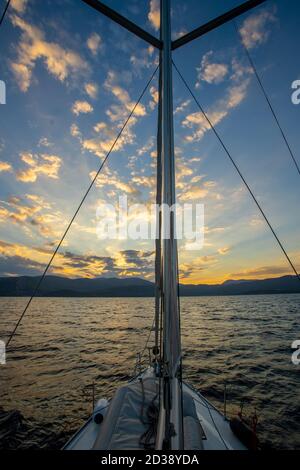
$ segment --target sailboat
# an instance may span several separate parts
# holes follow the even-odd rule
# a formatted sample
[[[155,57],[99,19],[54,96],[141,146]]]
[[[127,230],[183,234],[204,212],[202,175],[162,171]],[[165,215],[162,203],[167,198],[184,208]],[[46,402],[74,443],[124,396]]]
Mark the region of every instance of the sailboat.
[[[64,450],[136,450],[141,449],[174,450],[244,450],[255,446],[256,437],[253,431],[242,420],[237,418],[231,421],[202,395],[182,379],[182,357],[180,323],[180,309],[178,287],[178,265],[175,220],[173,211],[159,212],[157,223],[159,235],[156,241],[156,252],[155,271],[156,285],[154,330],[155,340],[148,366],[144,370],[140,370],[128,383],[117,390],[110,402],[103,398],[98,401],[91,416],[81,429],[65,444]],[[160,0],[161,16],[160,39],[155,38],[98,0],[83,0],[87,4],[160,50],[159,73],[159,93],[157,147],[157,203],[171,207],[175,202],[175,178],[172,79],[172,50],[179,47],[262,3],[262,0],[248,1],[196,30],[172,42],[171,37],[171,0]],[[162,237],[162,227],[168,225],[170,237]]]

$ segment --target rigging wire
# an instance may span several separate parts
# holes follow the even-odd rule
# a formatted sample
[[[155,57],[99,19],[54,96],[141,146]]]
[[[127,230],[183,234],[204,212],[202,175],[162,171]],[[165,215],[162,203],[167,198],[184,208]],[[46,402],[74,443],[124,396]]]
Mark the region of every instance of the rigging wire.
[[[205,397],[201,395],[201,402],[200,399],[199,393],[196,388],[189,384],[190,385],[185,384],[198,396],[198,399],[194,397],[194,401],[202,406],[207,409],[210,415],[210,417],[215,428],[218,434],[226,449],[228,450],[228,447],[221,434],[219,429],[218,428],[212,415],[211,411],[215,411],[218,413],[220,413],[217,408],[212,405]]]
[[[71,227],[77,215],[80,210],[98,177],[110,155],[113,150],[126,127],[147,90],[155,75],[159,67],[157,66],[151,76],[139,97],[136,103],[130,112],[127,118],[122,126],[113,143],[100,166],[97,172],[81,200],[77,208],[66,229],[61,238],[48,263],[34,290],[34,291],[26,305],[11,334],[6,344],[7,349],[16,332],[31,303],[38,291],[55,257]]]
[[[256,77],[258,83],[264,96],[267,103],[274,118],[280,132],[285,143],[289,153],[300,176],[300,169],[296,159],[289,143],[286,135],[279,121],[279,119],[263,84],[253,60],[250,53],[248,48],[243,41],[240,34],[237,23],[234,19],[233,21],[234,27],[239,38],[241,45],[243,48],[248,59],[250,65]]]
[[[240,170],[237,164],[234,160],[219,134],[198,100],[192,90],[174,62],[172,61],[174,67],[176,71],[191,95],[210,127],[217,138],[228,157],[239,175],[264,219],[271,231],[288,262],[299,281],[300,281],[300,276],[296,268],[285,249],[261,206],[257,199]]]
[[[211,419],[214,426],[222,442],[225,447],[226,450],[228,450],[228,447],[219,429],[216,424],[211,411],[210,407],[208,406],[207,408]]]
[[[11,0],[8,0],[5,7],[0,20],[0,27],[1,27],[4,20],[10,4],[11,2]]]
[[[214,408],[208,404],[204,398],[205,397],[201,397],[205,400],[203,402],[195,398],[193,398],[195,402],[201,405],[207,409],[209,413],[210,417],[215,429],[217,432],[226,450],[228,450],[228,447],[215,421],[212,414],[212,411],[216,411],[215,408]]]
[[[154,330],[155,322],[156,318],[155,317],[155,312],[154,315],[151,327],[148,333],[146,341],[143,349],[141,353],[140,352],[140,357],[141,361],[142,361],[144,353],[146,352],[149,343],[151,338],[151,334]]]

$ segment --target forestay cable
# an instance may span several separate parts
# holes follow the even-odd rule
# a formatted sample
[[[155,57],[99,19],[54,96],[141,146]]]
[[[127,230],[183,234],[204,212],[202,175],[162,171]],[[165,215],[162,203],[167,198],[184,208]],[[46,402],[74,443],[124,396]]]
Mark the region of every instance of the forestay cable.
[[[56,255],[71,227],[76,217],[87,197],[89,193],[97,179],[105,164],[107,160],[117,143],[122,134],[140,102],[146,92],[156,73],[158,69],[158,65],[154,71],[143,90],[120,130],[118,134],[100,166],[97,172],[84,195],[79,204],[64,233],[51,257],[29,300],[26,305],[9,338],[6,344],[7,349],[16,332],[27,310],[38,291],[40,286],[48,271]]]
[[[173,65],[179,76],[188,90],[207,122],[217,138],[236,170],[246,187],[259,210],[265,221],[269,227],[279,246],[286,258],[292,269],[299,281],[300,281],[300,276],[296,269],[296,268],[286,251],[280,240],[267,217],[265,213],[254,194],[244,177],[240,170],[223,141],[216,129],[196,97],[192,90],[179,70],[173,60]]]
[[[11,2],[11,0],[8,0],[5,7],[0,20],[0,28],[4,20],[8,9]]]
[[[253,60],[249,51],[249,50],[241,37],[238,27],[237,23],[234,19],[233,23],[242,46],[248,59],[250,65],[255,75],[262,92],[268,105],[277,125],[280,132],[282,136],[287,148],[290,155],[300,176],[300,169],[296,159],[289,143],[286,135],[280,123],[277,115],[269,97],[263,84]]]

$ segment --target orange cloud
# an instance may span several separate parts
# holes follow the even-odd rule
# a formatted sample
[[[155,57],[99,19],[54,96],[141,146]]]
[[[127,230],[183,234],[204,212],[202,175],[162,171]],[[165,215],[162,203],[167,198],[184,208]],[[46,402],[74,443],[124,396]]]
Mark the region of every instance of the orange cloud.
[[[27,5],[28,0],[11,0],[10,7],[19,13],[19,14],[24,13],[25,10]]]
[[[95,56],[102,46],[102,40],[100,35],[96,33],[94,33],[88,38],[87,42],[87,46],[88,48],[94,56]]]
[[[137,189],[131,184],[125,182],[121,180],[118,176],[116,172],[114,172],[106,167],[104,171],[99,175],[96,182],[96,187],[101,188],[106,187],[106,191],[110,186],[117,190],[119,190],[127,194],[137,194]],[[90,179],[94,179],[96,172],[90,172]]]
[[[131,112],[135,104],[131,99],[127,91],[117,84],[117,79],[116,75],[113,71],[109,71],[104,86],[106,90],[110,91],[121,104],[121,106],[113,105],[107,112],[107,114],[110,118],[113,123],[128,116],[128,112]],[[139,103],[135,109],[135,116],[146,116],[146,110],[143,104]]]
[[[225,255],[229,253],[230,252],[230,248],[229,247],[226,247],[218,249],[218,253],[222,255]]]
[[[270,31],[267,27],[270,23],[274,23],[276,21],[275,12],[275,8],[268,10],[264,10],[257,14],[256,13],[248,17],[243,23],[239,31],[241,35],[244,45],[248,48],[252,48],[259,45],[264,43],[269,37]]]
[[[93,112],[93,107],[86,101],[81,101],[77,100],[73,105],[72,108],[72,112],[76,115],[78,116],[80,114],[85,114]]]
[[[0,223],[6,223],[8,220],[20,225],[29,236],[32,236],[32,232],[37,230],[39,234],[45,237],[57,238],[61,233],[61,227],[64,223],[64,219],[61,213],[52,211],[44,213],[46,211],[52,209],[51,204],[40,196],[32,194],[26,194],[24,199],[17,197],[12,197],[7,201],[2,201],[0,204]]]
[[[58,252],[49,271],[49,273],[75,278],[80,277],[92,278],[97,276],[106,275],[122,277],[138,276],[148,277],[153,275],[153,252],[148,251],[130,250],[124,250],[117,253],[113,256],[97,256],[90,254],[80,254],[67,251],[63,253]],[[15,243],[10,243],[0,240],[0,275],[29,273],[33,274],[43,271],[49,260],[54,248],[34,247],[30,247]]]
[[[95,83],[90,82],[85,84],[85,90],[86,92],[90,97],[91,98],[95,99],[97,97],[98,91],[98,85]]]
[[[43,175],[54,179],[58,179],[58,175],[61,165],[61,158],[57,156],[53,155],[44,154],[38,155],[34,155],[30,153],[21,153],[20,156],[22,161],[30,167],[26,169],[17,172],[16,176],[17,180],[27,183],[36,181],[39,175]]]
[[[291,275],[291,269],[287,266],[276,265],[266,266],[256,267],[239,272],[229,274],[229,278],[234,279],[263,279],[267,277],[271,277],[269,278],[285,275]]]
[[[198,76],[198,82],[195,86],[200,86],[200,82],[202,81],[206,82],[210,84],[216,84],[220,83],[224,80],[228,73],[229,69],[228,65],[211,61],[211,57],[214,52],[210,51],[204,55],[202,59],[200,68],[197,68]]]
[[[18,27],[22,32],[21,39],[17,47],[17,52],[18,56],[16,61],[11,62],[11,68],[15,76],[20,89],[25,92],[29,89],[32,79],[32,74],[37,60],[41,59],[44,63],[49,73],[62,82],[66,80],[70,73],[86,71],[88,67],[87,63],[76,53],[69,49],[65,49],[59,44],[52,42],[47,42],[42,31],[38,28],[28,23],[17,15],[12,15],[11,19],[13,26]]]
[[[72,124],[70,131],[72,136],[76,137],[80,142],[82,149],[88,151],[101,158],[105,157],[107,153],[111,150],[121,125],[123,124],[134,107],[134,103],[131,99],[128,92],[117,83],[115,72],[110,71],[104,85],[105,89],[111,93],[117,100],[119,104],[113,104],[107,109],[106,113],[112,125],[108,126],[105,122],[98,123],[92,128],[95,133],[91,138],[84,138],[76,124]],[[137,118],[142,117],[146,115],[146,108],[140,103],[135,109],[134,114],[123,131],[117,142],[114,146],[114,152],[122,149],[125,145],[134,143],[135,136],[132,130],[133,126],[137,123]]]
[[[150,94],[152,98],[152,102],[151,100],[149,104],[151,110],[155,109],[155,108],[158,103],[159,97],[159,93],[156,87],[154,86],[153,85],[150,89]]]
[[[10,163],[2,161],[0,161],[0,173],[3,172],[11,171],[12,169],[12,167]]]
[[[148,14],[148,19],[150,23],[155,30],[158,30],[160,27],[160,4],[159,0],[150,0],[150,10]]]

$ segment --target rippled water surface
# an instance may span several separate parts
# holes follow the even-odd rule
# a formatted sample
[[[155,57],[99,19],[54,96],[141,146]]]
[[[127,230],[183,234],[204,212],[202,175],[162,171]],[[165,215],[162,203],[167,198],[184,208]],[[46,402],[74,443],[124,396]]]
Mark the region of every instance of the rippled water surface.
[[[118,298],[105,299],[55,298],[37,298],[33,303],[12,344],[13,351],[7,355],[7,366],[0,366],[0,408],[19,410],[28,422],[36,423],[45,431],[60,433],[73,430],[82,424],[91,411],[92,401],[88,386],[95,382],[97,396],[111,397],[117,387],[129,378],[134,370],[136,353],[143,349],[153,319],[154,309],[154,299]],[[291,342],[300,338],[300,295],[270,295],[264,296],[208,297],[181,298],[181,305],[184,363],[184,379],[192,384],[222,410],[224,383],[227,382],[228,394],[227,410],[231,416],[239,411],[241,400],[245,401],[244,409],[246,414],[251,414],[255,407],[259,418],[259,432],[262,442],[266,445],[279,448],[300,448],[300,368],[291,363]],[[23,298],[0,298],[0,339],[11,330],[27,299]]]

